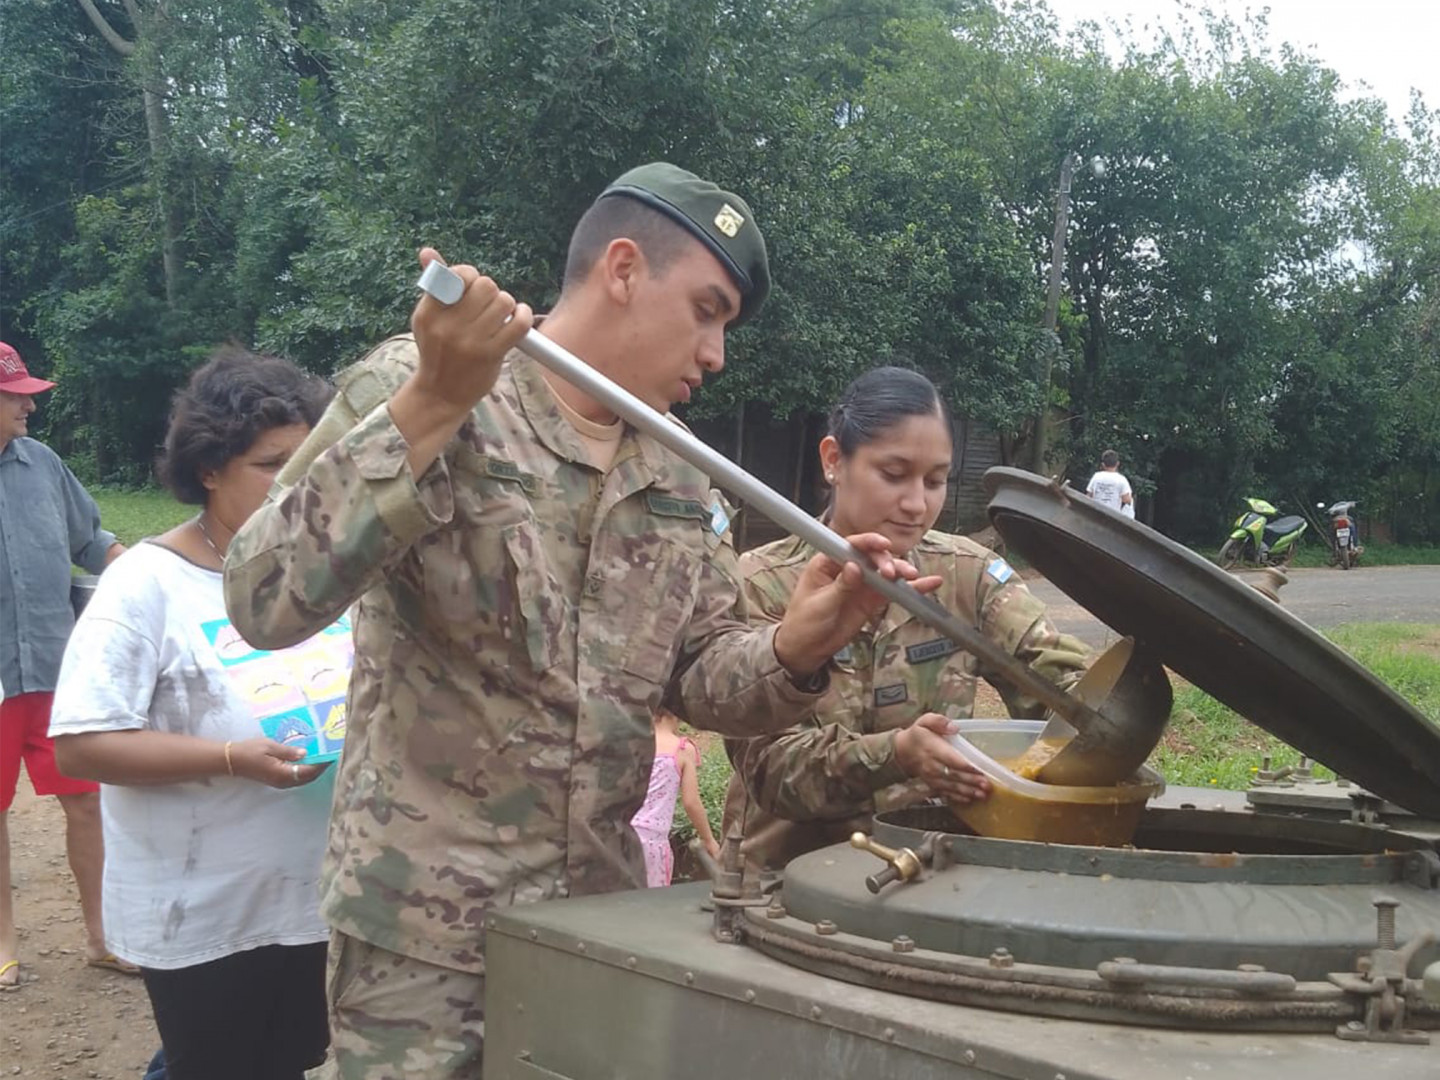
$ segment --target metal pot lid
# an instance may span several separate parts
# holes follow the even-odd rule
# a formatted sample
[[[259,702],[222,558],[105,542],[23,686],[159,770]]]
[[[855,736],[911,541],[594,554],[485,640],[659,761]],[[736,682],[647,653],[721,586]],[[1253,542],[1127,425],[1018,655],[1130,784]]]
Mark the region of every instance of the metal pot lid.
[[[1396,804],[1421,814],[1440,814],[1440,728],[1352,658],[1286,610],[1184,546],[1072,490],[1021,470],[996,466],[985,473],[989,517],[1000,534],[1051,582],[1121,635],[1129,635],[1155,652],[1168,667],[1287,743]]]

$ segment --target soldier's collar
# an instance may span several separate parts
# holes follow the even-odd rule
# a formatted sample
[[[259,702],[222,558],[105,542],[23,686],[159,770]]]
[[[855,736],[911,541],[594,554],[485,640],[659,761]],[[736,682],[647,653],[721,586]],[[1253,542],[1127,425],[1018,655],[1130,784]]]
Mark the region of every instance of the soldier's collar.
[[[569,461],[588,464],[591,459],[576,430],[562,414],[557,404],[555,395],[545,379],[539,363],[518,350],[512,350],[508,358],[520,404],[532,428],[546,447],[558,456]]]
[[[891,633],[915,618],[914,614],[908,609],[896,603],[891,603],[885,611],[884,632]],[[928,560],[922,550],[923,538],[908,554],[905,559],[914,566],[921,577],[941,571],[941,567],[927,567]]]

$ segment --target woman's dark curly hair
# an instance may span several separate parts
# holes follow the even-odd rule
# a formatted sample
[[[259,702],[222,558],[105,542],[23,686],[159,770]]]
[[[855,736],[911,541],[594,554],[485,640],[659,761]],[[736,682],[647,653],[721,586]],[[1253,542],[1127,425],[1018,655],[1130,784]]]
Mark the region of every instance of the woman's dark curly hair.
[[[183,504],[204,505],[208,497],[202,478],[248,451],[262,433],[275,428],[299,423],[313,427],[323,412],[333,391],[325,381],[305,373],[287,359],[253,353],[232,343],[217,349],[174,396],[164,450],[157,467],[162,482]]]

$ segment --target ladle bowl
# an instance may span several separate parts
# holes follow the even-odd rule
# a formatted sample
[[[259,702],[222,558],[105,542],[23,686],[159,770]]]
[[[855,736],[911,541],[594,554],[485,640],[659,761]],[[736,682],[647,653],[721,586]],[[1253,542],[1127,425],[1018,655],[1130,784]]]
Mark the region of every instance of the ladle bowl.
[[[1100,656],[1071,691],[1094,710],[1093,718],[1034,773],[1034,779],[1047,784],[1094,787],[1117,784],[1132,776],[1156,747],[1169,719],[1173,701],[1171,686],[1163,665],[1128,637],[1121,639]],[[1052,723],[1041,736],[1042,741],[1052,739]]]

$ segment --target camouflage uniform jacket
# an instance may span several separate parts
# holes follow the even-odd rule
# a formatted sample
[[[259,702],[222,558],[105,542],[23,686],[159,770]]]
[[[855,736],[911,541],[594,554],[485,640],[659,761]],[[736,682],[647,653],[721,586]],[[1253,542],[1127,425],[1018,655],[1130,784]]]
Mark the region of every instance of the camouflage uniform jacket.
[[[818,695],[798,690],[774,658],[773,632],[748,625],[724,506],[703,475],[644,434],[628,428],[609,472],[595,470],[534,361],[515,351],[507,357],[496,386],[417,482],[406,463],[407,447],[385,404],[419,361],[412,337],[387,340],[339,378],[336,399],[258,511],[231,543],[226,572],[226,605],[237,628],[257,646],[288,646],[328,624],[358,599],[346,745],[339,767],[322,891],[322,912],[338,930],[385,949],[458,970],[483,971],[482,918],[489,907],[645,885],[641,847],[628,822],[644,800],[653,758],[652,712],[662,701],[693,725],[739,735],[786,728],[812,708]]]
[[[882,617],[835,656],[830,665],[830,685],[814,716],[787,732],[725,742],[736,771],[728,788],[724,819],[725,835],[742,830],[748,865],[781,869],[794,856],[845,839],[859,827],[866,831],[873,812],[919,801],[930,793],[923,783],[908,780],[894,753],[896,732],[928,712],[963,720],[972,716],[977,677],[986,677],[975,658],[894,603]],[[1044,677],[1067,688],[1082,675],[1088,651],[1077,639],[1057,632],[1045,617],[1044,608],[1004,560],[966,538],[929,531],[908,556],[923,575],[940,575],[944,580],[934,598]],[[794,583],[815,552],[799,538],[789,537],[745,553],[739,560],[753,621],[776,622],[783,616]],[[987,677],[1000,692],[1012,717],[1037,717],[1045,712],[1041,703]]]

